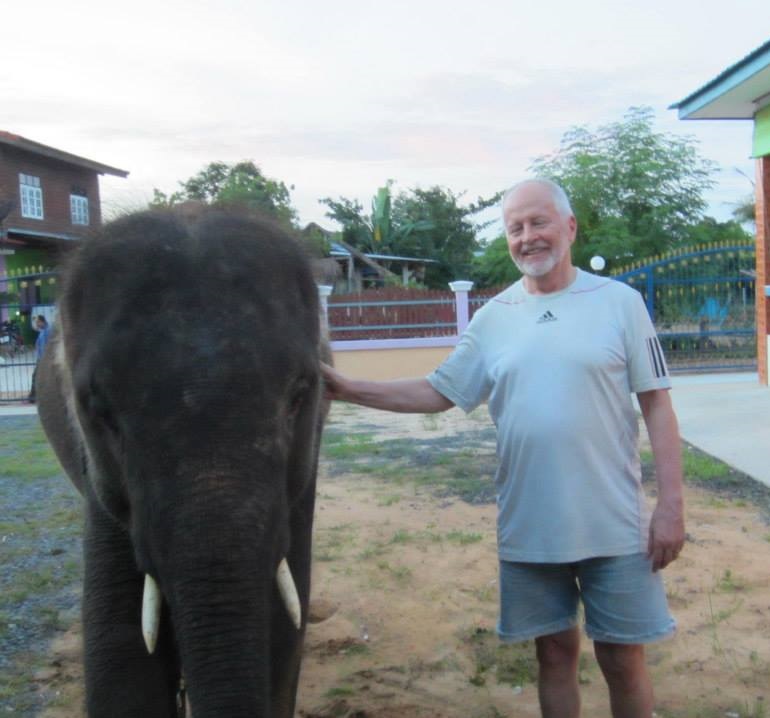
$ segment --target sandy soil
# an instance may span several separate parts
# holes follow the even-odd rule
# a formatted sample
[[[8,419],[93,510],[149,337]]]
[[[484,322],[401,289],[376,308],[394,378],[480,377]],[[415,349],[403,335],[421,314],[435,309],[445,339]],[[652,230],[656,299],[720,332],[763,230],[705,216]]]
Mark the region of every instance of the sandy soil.
[[[316,528],[312,624],[308,628],[297,715],[306,718],[496,718],[500,716],[538,716],[536,689],[531,681],[534,662],[532,645],[501,649],[494,635],[497,605],[497,576],[494,505],[473,505],[416,488],[405,474],[399,482],[356,470],[337,475],[326,460],[319,476]],[[679,560],[664,573],[670,602],[680,627],[675,638],[649,647],[648,655],[655,686],[657,716],[765,716],[770,700],[770,531],[755,504],[689,486],[687,490],[688,542]],[[486,425],[487,419],[480,411],[466,418],[457,409],[437,417],[391,415],[348,406],[336,406],[328,424],[336,431],[373,432],[378,437],[410,439],[456,435],[459,446],[465,433]],[[70,718],[81,715],[78,626],[74,627],[52,646],[50,666],[35,677],[42,688],[57,695],[45,718]],[[588,642],[584,640],[580,674],[585,716],[610,716],[605,687]]]

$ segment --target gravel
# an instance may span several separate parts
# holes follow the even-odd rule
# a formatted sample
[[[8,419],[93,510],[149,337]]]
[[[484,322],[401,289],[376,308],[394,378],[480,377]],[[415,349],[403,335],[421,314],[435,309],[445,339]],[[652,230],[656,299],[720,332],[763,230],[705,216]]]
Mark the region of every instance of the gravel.
[[[24,717],[37,715],[46,700],[45,693],[37,690],[31,676],[45,664],[49,642],[74,622],[79,614],[82,569],[81,512],[81,497],[49,456],[36,415],[19,417],[0,417],[0,558],[0,712]],[[24,466],[27,456],[33,454],[50,468],[39,476],[13,475],[15,467]]]

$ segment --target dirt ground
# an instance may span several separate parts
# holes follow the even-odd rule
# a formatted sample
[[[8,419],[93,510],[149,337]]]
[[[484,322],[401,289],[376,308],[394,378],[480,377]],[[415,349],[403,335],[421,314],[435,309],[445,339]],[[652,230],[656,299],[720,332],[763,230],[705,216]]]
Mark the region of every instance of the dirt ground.
[[[393,415],[349,406],[334,406],[328,431],[349,439],[336,446],[369,449],[380,440],[397,441],[400,449],[414,454],[389,459],[373,472],[365,455],[324,458],[318,483],[312,616],[306,639],[297,715],[303,718],[496,718],[500,716],[538,717],[532,645],[501,647],[494,634],[498,599],[494,504],[468,502],[412,480],[410,466],[420,467],[422,448],[436,438],[462,448],[468,435],[482,437],[465,459],[482,467],[490,466],[494,452],[483,411],[467,417],[457,410],[435,417]],[[657,717],[722,716],[733,718],[768,716],[770,699],[770,531],[757,506],[744,500],[688,485],[686,497],[688,541],[680,559],[664,572],[669,600],[679,625],[676,638],[649,647],[648,656],[655,687]],[[43,689],[57,694],[45,718],[69,718],[82,715],[80,691],[81,678],[78,627],[74,626],[52,645],[50,665],[34,677]],[[584,639],[580,676],[585,716],[609,717],[607,694],[588,640]]]

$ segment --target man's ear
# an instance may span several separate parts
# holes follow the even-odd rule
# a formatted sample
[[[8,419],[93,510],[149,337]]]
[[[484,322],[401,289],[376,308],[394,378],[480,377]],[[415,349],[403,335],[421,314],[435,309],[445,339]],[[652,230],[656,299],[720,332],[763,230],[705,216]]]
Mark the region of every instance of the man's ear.
[[[570,245],[574,242],[576,238],[577,226],[577,221],[574,215],[570,215],[568,219],[568,226],[570,230]]]

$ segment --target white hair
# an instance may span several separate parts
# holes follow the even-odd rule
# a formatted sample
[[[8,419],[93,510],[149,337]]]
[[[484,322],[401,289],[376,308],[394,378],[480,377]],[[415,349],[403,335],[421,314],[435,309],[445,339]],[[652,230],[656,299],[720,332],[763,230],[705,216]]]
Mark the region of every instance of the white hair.
[[[501,204],[501,209],[504,212],[507,201],[511,195],[521,187],[531,184],[538,184],[548,189],[555,207],[560,214],[564,217],[574,216],[574,212],[571,206],[568,196],[562,187],[552,180],[545,178],[534,178],[521,181],[515,184],[504,193]]]

